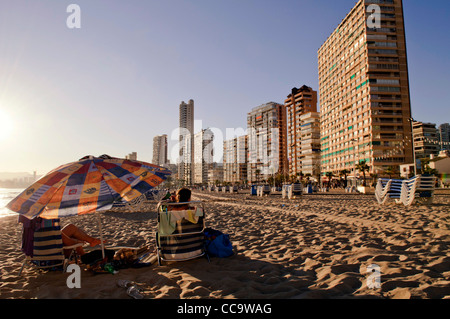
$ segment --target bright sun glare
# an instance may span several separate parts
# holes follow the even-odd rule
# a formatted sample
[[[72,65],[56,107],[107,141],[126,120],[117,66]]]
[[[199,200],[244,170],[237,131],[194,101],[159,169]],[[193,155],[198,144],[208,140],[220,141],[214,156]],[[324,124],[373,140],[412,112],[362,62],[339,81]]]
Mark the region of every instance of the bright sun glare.
[[[5,140],[10,136],[13,129],[13,125],[12,120],[8,114],[4,111],[1,108],[0,110],[0,141]]]

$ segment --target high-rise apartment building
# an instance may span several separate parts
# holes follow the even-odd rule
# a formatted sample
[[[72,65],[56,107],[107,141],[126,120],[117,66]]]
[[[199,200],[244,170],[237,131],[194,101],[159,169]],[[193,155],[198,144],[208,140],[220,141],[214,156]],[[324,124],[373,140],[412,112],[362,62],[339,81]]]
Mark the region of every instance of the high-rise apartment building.
[[[194,135],[194,150],[193,175],[193,183],[204,184],[209,182],[209,172],[212,167],[213,163],[213,142],[214,136],[213,132],[209,129],[203,129]]]
[[[167,158],[168,151],[168,147],[167,136],[168,135],[164,134],[163,135],[155,136],[153,139],[153,156],[152,163],[156,165],[164,165],[168,163],[168,156]]]
[[[439,141],[441,150],[450,150],[450,124],[448,123],[443,123],[445,124],[441,124],[438,129],[439,133]]]
[[[426,158],[430,158],[430,155],[438,155],[440,150],[439,141],[438,131],[436,128],[436,124],[430,123],[417,122],[413,122],[413,126],[414,146],[415,154],[417,159]]]
[[[270,102],[254,108],[248,113],[247,118],[248,152],[248,159],[247,172],[248,180],[256,182],[266,180],[271,176],[278,173],[282,173],[287,170],[286,110],[285,106],[274,102]]]
[[[317,92],[305,85],[300,88],[293,88],[290,95],[288,95],[284,105],[285,105],[287,114],[287,149],[288,167],[289,171],[284,174],[296,175],[302,172],[302,159],[304,159],[304,155],[302,155],[302,136],[306,132],[302,132],[302,128],[306,128],[308,126],[307,130],[311,130],[311,125],[315,127],[314,134],[320,134],[320,122],[308,124],[302,123],[300,119],[302,115],[313,112],[317,112]],[[319,138],[319,145],[314,147],[309,147],[316,149],[320,154],[320,135]],[[317,143],[315,139],[313,143]],[[315,118],[314,116],[309,118]],[[307,134],[313,134],[310,132]]]
[[[412,162],[412,146],[408,139],[411,135],[411,125],[409,121],[411,117],[407,60],[402,0],[360,0],[329,37],[318,51],[321,128],[322,172],[338,172],[343,169],[352,170],[357,162],[365,160],[370,167],[370,171],[380,173],[388,167]]]
[[[194,102],[191,98],[187,104],[183,100],[179,107],[179,127],[180,131],[179,140],[180,154],[179,152],[178,175],[179,179],[184,180],[187,185],[192,184],[193,180],[193,170],[194,148],[193,137],[194,139]]]
[[[320,129],[320,113],[316,112],[309,112],[300,116],[299,120],[300,126],[300,136],[300,171],[306,176],[310,176],[317,177],[320,173],[321,158]]]
[[[247,179],[247,174],[248,138],[247,134],[242,136],[232,139],[224,141],[223,154],[223,179],[225,182],[238,183],[244,183]]]
[[[224,178],[223,180],[224,175],[223,164],[214,162],[212,165],[212,167],[209,171],[208,178],[209,182],[208,180],[209,185],[215,185],[220,184],[224,182]]]
[[[128,154],[125,156],[125,159],[132,160],[137,160],[137,152],[133,152]]]

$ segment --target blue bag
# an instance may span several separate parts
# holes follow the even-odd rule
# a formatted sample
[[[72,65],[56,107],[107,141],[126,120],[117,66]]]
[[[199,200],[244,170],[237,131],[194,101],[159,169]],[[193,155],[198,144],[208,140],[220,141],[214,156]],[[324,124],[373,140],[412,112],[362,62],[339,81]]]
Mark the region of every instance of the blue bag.
[[[212,256],[223,258],[233,255],[233,247],[228,234],[224,234],[219,231],[211,229],[205,229],[205,244],[207,252]]]

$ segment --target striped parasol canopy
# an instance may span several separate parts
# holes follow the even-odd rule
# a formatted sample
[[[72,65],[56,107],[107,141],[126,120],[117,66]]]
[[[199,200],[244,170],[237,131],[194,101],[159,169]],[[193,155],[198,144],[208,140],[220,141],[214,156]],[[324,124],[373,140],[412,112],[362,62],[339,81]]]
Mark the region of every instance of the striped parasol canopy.
[[[70,216],[87,214],[110,209],[114,201],[121,199],[128,201],[135,199],[163,182],[172,172],[162,167],[140,161],[116,158],[105,155],[98,157],[86,156],[78,161],[63,165],[53,170],[30,186],[9,203],[6,207],[30,219],[38,216],[45,219],[53,219]]]

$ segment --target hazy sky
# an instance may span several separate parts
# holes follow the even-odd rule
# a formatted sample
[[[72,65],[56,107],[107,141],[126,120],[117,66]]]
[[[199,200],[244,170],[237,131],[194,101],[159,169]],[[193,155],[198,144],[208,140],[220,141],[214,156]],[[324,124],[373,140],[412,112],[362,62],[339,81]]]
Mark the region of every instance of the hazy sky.
[[[195,120],[202,120],[203,128],[214,127],[225,132],[225,128],[246,128],[246,114],[254,107],[270,101],[282,103],[292,88],[305,84],[318,90],[317,50],[355,4],[354,0],[71,0],[0,0],[0,171],[34,171],[43,174],[62,164],[75,161],[87,154],[122,157],[134,151],[138,153],[138,160],[152,161],[152,140],[155,135],[168,134],[169,140],[178,125],[178,108],[181,101],[195,100]],[[404,0],[404,5],[413,118],[439,124],[450,121],[450,58],[450,0]],[[69,29],[65,21],[72,14],[65,11],[72,2],[81,7],[81,29]],[[177,141],[170,141],[171,148]]]

